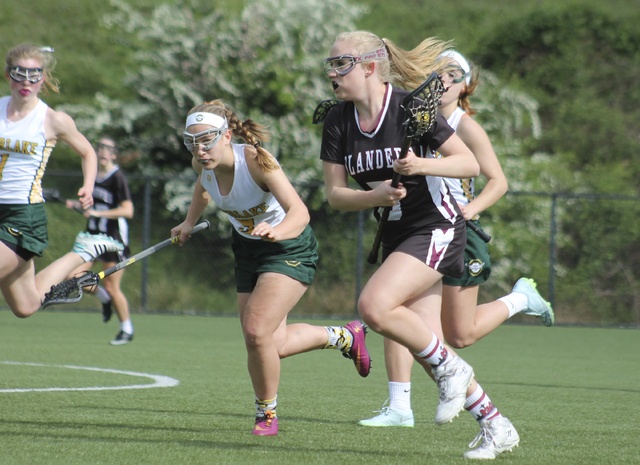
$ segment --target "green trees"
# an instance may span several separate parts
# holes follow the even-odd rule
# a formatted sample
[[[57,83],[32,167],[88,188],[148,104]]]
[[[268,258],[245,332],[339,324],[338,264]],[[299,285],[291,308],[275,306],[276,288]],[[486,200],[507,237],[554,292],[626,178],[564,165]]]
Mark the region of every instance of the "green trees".
[[[640,322],[640,295],[637,290],[640,279],[640,232],[638,196],[640,192],[640,54],[640,31],[637,27],[638,14],[615,20],[607,11],[595,6],[562,6],[537,10],[498,25],[486,38],[477,54],[477,59],[507,82],[530,93],[538,101],[542,132],[539,143],[522,153],[523,157],[546,153],[547,165],[541,180],[532,184],[533,190],[558,193],[555,277],[562,285],[560,294],[562,305],[592,309],[597,321]],[[526,172],[508,179],[530,177]],[[502,203],[495,209],[498,216],[504,207]]]
[[[92,108],[93,120],[82,120],[91,131],[100,126],[115,126],[165,153],[164,157],[148,160],[159,168],[165,165],[176,168],[176,155],[185,153],[180,141],[186,113],[194,104],[220,98],[233,106],[242,117],[255,119],[268,125],[273,133],[270,149],[299,179],[316,177],[317,171],[318,133],[310,126],[310,118],[316,103],[330,95],[331,87],[322,72],[321,59],[338,31],[353,29],[361,8],[335,0],[328,0],[315,4],[290,0],[250,0],[239,14],[193,1],[185,0],[159,5],[149,12],[136,8],[123,0],[113,0],[115,11],[104,18],[106,27],[122,41],[130,45],[135,66],[126,74],[124,84],[135,91],[135,98],[127,100],[99,96],[100,109]]]
[[[637,27],[637,18],[613,19],[604,9],[585,5],[536,10],[527,15],[497,26],[479,53],[478,59],[487,67],[503,78],[532,94],[540,104],[540,115],[543,122],[543,136],[539,145],[543,151],[556,154],[569,162],[569,167],[585,174],[579,186],[572,186],[580,189],[632,194],[639,194],[640,166],[637,162],[640,145],[638,130],[640,123],[640,54],[640,31]],[[610,178],[604,183],[601,167],[608,166],[608,170],[617,165],[625,166],[624,170],[615,170],[615,180]]]
[[[320,181],[319,146],[319,130],[311,125],[311,116],[317,102],[331,96],[330,84],[322,72],[322,59],[336,35],[341,31],[352,29],[363,8],[337,0],[328,0],[320,3],[291,0],[251,0],[239,13],[188,0],[159,5],[149,11],[137,8],[122,0],[113,0],[114,11],[104,16],[104,24],[120,42],[131,48],[134,66],[126,74],[124,84],[135,92],[133,98],[108,97],[100,93],[96,95],[97,105],[65,106],[67,110],[78,116],[78,124],[93,135],[105,129],[120,133],[124,145],[136,148],[141,155],[137,163],[138,169],[146,174],[190,172],[190,157],[182,145],[181,136],[187,111],[197,103],[221,98],[234,107],[240,117],[254,119],[269,126],[272,138],[268,148],[278,159],[294,182]],[[166,184],[167,200],[170,209],[184,212],[192,191],[181,179],[174,179]],[[302,193],[309,201],[315,189]]]
[[[7,37],[56,47],[63,94],[46,98],[54,107],[68,110],[90,138],[107,129],[118,137],[125,153],[135,155],[126,168],[132,174],[171,174],[171,181],[156,186],[154,223],[162,211],[179,218],[191,194],[189,159],[180,138],[187,109],[202,101],[222,97],[242,115],[269,124],[274,136],[269,145],[312,209],[327,262],[339,264],[353,259],[354,231],[343,226],[354,222],[327,208],[320,184],[319,129],[310,124],[315,103],[332,95],[320,65],[338,31],[363,27],[410,49],[427,35],[454,40],[463,53],[482,68],[482,81],[473,101],[509,179],[510,194],[483,215],[483,224],[495,237],[491,244],[495,275],[485,288],[491,298],[505,291],[520,274],[531,274],[546,290],[555,276],[558,305],[569,308],[578,304],[619,320],[625,312],[640,322],[639,264],[640,227],[637,200],[597,199],[593,195],[625,195],[635,199],[640,191],[640,13],[628,0],[611,0],[606,8],[594,0],[515,2],[508,0],[461,0],[451,3],[428,0],[412,0],[396,4],[381,0],[328,0],[321,2],[294,0],[219,0],[213,2],[146,0],[88,3],[81,0],[33,1],[33,6],[41,15],[27,19],[8,6],[0,20]],[[50,168],[77,167],[75,155],[66,164],[63,144],[56,151]],[[347,273],[330,279],[343,280],[354,270],[351,263],[335,267]],[[66,17],[64,29],[46,17]],[[551,254],[557,259],[549,277]],[[374,229],[367,215],[365,229]]]
[[[185,116],[191,106],[204,101],[220,98],[233,105],[240,115],[268,124],[273,134],[269,147],[295,182],[320,182],[319,129],[309,123],[317,102],[332,96],[330,85],[321,69],[321,63],[336,35],[341,31],[354,29],[364,10],[361,6],[337,0],[330,0],[320,3],[291,0],[249,0],[240,12],[206,8],[199,2],[185,0],[159,5],[149,10],[135,7],[122,0],[111,0],[115,10],[104,17],[104,24],[121,45],[131,49],[132,65],[124,79],[124,85],[135,93],[132,97],[108,97],[98,91],[95,106],[66,106],[76,116],[79,125],[90,134],[107,129],[117,132],[142,154],[137,164],[141,172],[152,174],[186,169],[189,160],[180,140]],[[493,74],[487,73],[487,92],[479,97],[486,123],[493,128],[496,143],[518,152],[526,137],[540,137],[536,102],[521,92],[505,88]],[[179,210],[186,199],[175,181],[166,186],[172,193],[170,206]],[[307,201],[314,202],[311,189],[303,193]]]

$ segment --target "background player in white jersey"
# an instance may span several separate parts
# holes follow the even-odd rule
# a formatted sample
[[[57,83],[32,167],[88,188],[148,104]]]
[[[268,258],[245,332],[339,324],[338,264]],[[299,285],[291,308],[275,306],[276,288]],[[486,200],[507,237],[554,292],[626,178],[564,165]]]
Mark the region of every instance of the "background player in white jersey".
[[[130,257],[128,219],[133,219],[134,208],[126,175],[116,163],[118,152],[117,142],[112,137],[104,136],[98,140],[96,148],[98,160],[98,173],[93,193],[94,206],[83,213],[88,220],[86,231],[92,234],[106,234],[124,245],[124,250],[120,253],[108,252],[99,256],[96,260],[102,262],[103,269],[107,269]],[[104,322],[108,322],[112,315],[112,306],[114,307],[120,323],[120,328],[115,338],[111,341],[111,345],[123,345],[132,341],[134,332],[129,310],[129,303],[121,288],[121,283],[125,269],[104,277],[92,292],[98,297],[102,304],[102,316]],[[95,262],[86,263],[72,273],[76,274],[90,270]],[[79,203],[73,200],[67,200],[67,208],[78,209]]]
[[[394,207],[382,237],[382,263],[365,285],[358,302],[358,311],[371,329],[409,349],[427,373],[435,377],[440,393],[435,419],[436,424],[447,423],[457,416],[464,406],[467,388],[473,379],[473,369],[444,344],[440,320],[442,277],[446,275],[460,277],[463,272],[463,257],[466,240],[465,220],[441,177],[473,177],[479,173],[479,166],[471,152],[440,115],[426,133],[413,141],[412,149],[405,159],[396,159],[405,136],[402,127],[406,117],[400,106],[408,91],[395,87],[415,88],[435,69],[439,54],[446,50],[449,44],[435,39],[426,39],[412,51],[406,51],[366,30],[339,34],[323,64],[335,94],[341,102],[330,110],[324,121],[321,154],[327,199],[332,207],[343,210],[360,210],[384,206]],[[368,154],[389,154],[389,163],[367,163]],[[404,177],[396,189],[389,183],[395,171]],[[361,189],[351,187],[347,181],[350,174]],[[432,150],[437,150],[443,157],[433,158]]]
[[[479,286],[489,278],[491,266],[487,243],[471,227],[467,231],[467,244],[465,250],[465,272],[461,278],[443,277],[442,331],[448,344],[456,348],[469,346],[492,331],[508,318],[519,312],[537,316],[549,327],[553,322],[553,311],[537,292],[533,281],[526,278],[519,280],[511,294],[489,303],[477,306]],[[450,50],[440,55],[449,59],[439,72],[447,89],[441,100],[440,111],[449,124],[472,151],[480,166],[481,173],[486,179],[486,184],[479,195],[475,195],[473,178],[466,179],[445,178],[447,183],[466,220],[471,221],[480,229],[479,214],[497,202],[507,191],[507,181],[486,132],[471,116],[475,113],[469,101],[479,82],[477,68],[472,70],[468,61],[458,52]],[[414,422],[411,406],[411,369],[414,359],[407,350],[393,341],[385,339],[385,361],[389,383],[389,402],[376,417],[358,422],[364,426],[413,426]],[[464,457],[482,459],[491,458],[518,445],[518,433],[507,418],[503,417],[480,385],[474,382],[468,387],[465,407],[480,424],[482,444],[476,449],[467,452]]]
[[[24,44],[12,48],[6,56],[4,72],[10,86],[11,95],[0,98],[0,287],[3,297],[16,316],[28,317],[37,311],[45,294],[53,284],[60,282],[74,269],[104,252],[122,250],[122,245],[107,236],[91,236],[83,232],[77,236],[72,251],[55,261],[36,275],[33,257],[41,256],[48,243],[47,222],[41,183],[51,152],[58,141],[66,142],[82,159],[83,185],[78,191],[78,199],[82,208],[88,208],[93,204],[92,195],[97,169],[96,154],[87,139],[78,130],[70,115],[50,109],[38,96],[40,90],[58,92],[58,82],[51,74],[55,65],[52,48]]]
[[[188,114],[184,136],[185,145],[192,154],[192,165],[199,176],[186,220],[171,231],[171,236],[180,236],[181,244],[186,240],[210,199],[226,214],[233,227],[233,249],[235,260],[235,275],[240,319],[248,356],[248,368],[255,395],[256,419],[252,435],[272,436],[278,434],[277,397],[281,369],[280,359],[312,350],[327,348],[337,349],[353,361],[359,374],[365,378],[370,372],[370,360],[365,344],[366,329],[358,320],[341,327],[323,327],[299,323],[287,325],[287,315],[303,295],[314,278],[317,259],[317,243],[309,223],[310,217],[307,209],[274,157],[259,144],[270,139],[266,128],[252,120],[241,121],[232,110],[221,101],[217,100],[194,107]],[[248,144],[232,143],[232,136],[241,139]]]

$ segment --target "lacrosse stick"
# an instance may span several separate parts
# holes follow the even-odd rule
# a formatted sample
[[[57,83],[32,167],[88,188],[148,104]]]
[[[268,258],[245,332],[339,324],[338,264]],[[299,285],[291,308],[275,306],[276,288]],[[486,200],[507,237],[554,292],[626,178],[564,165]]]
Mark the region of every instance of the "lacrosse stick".
[[[50,291],[46,293],[41,308],[43,309],[52,305],[78,302],[83,297],[83,288],[86,287],[96,286],[102,279],[168,246],[178,243],[179,236],[174,236],[146,249],[131,257],[118,263],[111,267],[97,273],[93,272],[88,272],[80,276],[76,276],[51,287]],[[205,220],[194,227],[191,234],[194,234],[205,229],[209,229],[210,223]]]
[[[403,124],[405,131],[405,136],[398,159],[405,158],[413,140],[425,134],[432,126],[435,121],[441,97],[445,90],[442,82],[437,73],[433,72],[426,81],[404,98],[401,105],[406,114],[407,118]],[[384,207],[378,226],[373,244],[367,260],[371,264],[376,264],[384,230],[390,214],[391,207]],[[394,172],[392,179],[391,186],[395,188],[399,183],[402,176],[398,173]]]
[[[66,199],[61,195],[59,190],[55,188],[43,188],[43,196],[46,201],[51,201],[66,205]],[[73,207],[72,209],[80,214],[84,214],[84,210],[80,207]]]
[[[468,228],[473,230],[484,242],[489,243],[491,240],[491,236],[487,233],[481,229],[474,223],[470,221],[466,221],[466,224]]]
[[[339,100],[334,100],[328,99],[330,100],[324,100],[319,103],[314,112],[312,119],[312,124],[317,125],[315,124],[323,123],[329,111],[332,108],[340,102]]]
[[[42,188],[42,193],[45,200],[46,201],[54,201],[65,205],[66,201],[61,195],[59,190],[55,188],[44,188],[43,190]]]

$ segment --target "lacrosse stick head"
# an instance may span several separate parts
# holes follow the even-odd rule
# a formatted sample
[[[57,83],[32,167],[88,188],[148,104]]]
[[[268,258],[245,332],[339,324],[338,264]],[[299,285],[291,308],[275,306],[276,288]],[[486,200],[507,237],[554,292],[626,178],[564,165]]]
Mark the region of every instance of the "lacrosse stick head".
[[[314,112],[312,120],[312,124],[316,125],[317,124],[323,123],[329,111],[336,105],[341,102],[338,100],[328,99],[330,100],[325,100],[320,102],[317,106]]]
[[[438,74],[434,72],[421,85],[406,96],[403,100],[401,106],[407,115],[407,119],[404,123],[407,137],[414,138],[421,136],[430,129],[435,121],[442,95],[445,90],[443,83]]]
[[[51,287],[50,291],[46,293],[40,309],[53,305],[74,303],[79,301],[83,295],[83,288],[88,287],[92,288],[97,285],[99,281],[99,276],[95,273],[91,272],[87,272],[81,275],[72,277],[71,279],[64,281]]]

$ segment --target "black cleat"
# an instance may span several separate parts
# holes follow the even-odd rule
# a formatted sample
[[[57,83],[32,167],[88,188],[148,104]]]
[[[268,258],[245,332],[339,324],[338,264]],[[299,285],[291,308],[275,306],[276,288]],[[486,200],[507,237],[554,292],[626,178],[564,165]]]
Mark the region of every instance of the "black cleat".
[[[125,332],[121,330],[117,335],[114,340],[113,340],[109,343],[112,345],[123,345],[128,343],[132,341],[133,339],[133,334],[130,334]]]

